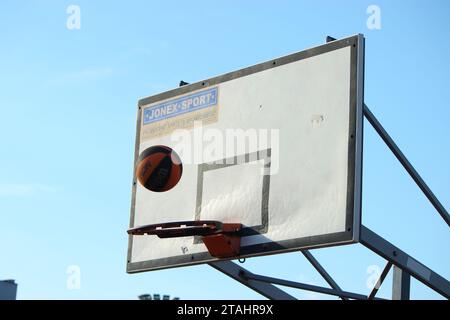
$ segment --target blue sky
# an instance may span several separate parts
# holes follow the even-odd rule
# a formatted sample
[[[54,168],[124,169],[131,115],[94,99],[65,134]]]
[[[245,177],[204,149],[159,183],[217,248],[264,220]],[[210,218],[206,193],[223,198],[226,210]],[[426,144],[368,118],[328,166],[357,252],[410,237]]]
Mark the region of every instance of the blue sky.
[[[176,87],[180,80],[196,81],[323,43],[326,35],[342,37],[362,32],[366,38],[365,101],[395,140],[444,205],[449,209],[450,155],[449,96],[450,44],[448,40],[450,3],[446,1],[379,1],[160,1],[7,1],[0,3],[0,147],[0,279],[15,278],[19,285],[18,299],[134,299],[141,293],[165,293],[185,299],[258,299],[262,297],[207,266],[200,266],[129,275],[125,271],[135,128],[137,99]],[[450,278],[449,229],[366,121],[364,152],[363,223],[446,278]],[[359,245],[317,250],[313,252],[344,289],[367,293],[368,266],[384,267],[384,260]],[[270,257],[248,259],[244,266],[255,272],[320,285],[326,285],[298,252]],[[81,29],[66,29],[67,8],[72,3],[81,8]],[[381,8],[381,30],[369,30],[366,25],[368,6],[373,4]],[[67,267],[77,265],[81,273],[80,289],[67,289]],[[413,280],[411,297],[425,299],[441,298],[437,294]],[[286,289],[302,299],[322,299],[326,296]],[[390,297],[390,274],[380,292],[380,296]]]

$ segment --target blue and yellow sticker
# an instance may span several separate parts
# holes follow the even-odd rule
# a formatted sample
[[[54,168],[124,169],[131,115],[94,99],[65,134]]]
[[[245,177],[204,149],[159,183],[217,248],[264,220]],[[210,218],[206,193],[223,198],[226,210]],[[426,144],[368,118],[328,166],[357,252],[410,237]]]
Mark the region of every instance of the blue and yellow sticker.
[[[214,87],[199,91],[149,106],[143,108],[142,117],[141,139],[148,139],[168,134],[177,129],[188,129],[193,127],[194,121],[200,121],[204,124],[212,123],[217,121],[218,91],[218,87]]]

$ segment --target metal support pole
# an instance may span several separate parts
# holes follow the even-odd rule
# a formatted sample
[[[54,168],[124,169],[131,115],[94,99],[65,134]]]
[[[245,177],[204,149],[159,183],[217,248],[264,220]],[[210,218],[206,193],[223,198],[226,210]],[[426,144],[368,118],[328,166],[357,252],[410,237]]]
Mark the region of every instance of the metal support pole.
[[[388,262],[382,272],[374,287],[368,297],[369,300],[372,300],[375,296],[382,284],[392,266],[392,262]]]
[[[366,227],[362,225],[360,235],[360,241],[363,245],[408,273],[423,283],[448,299],[450,299],[450,282],[418,261]]]
[[[367,297],[365,295],[344,291],[337,291],[333,289],[302,283],[281,279],[270,277],[254,274],[244,274],[243,276],[248,279],[254,280],[262,282],[275,284],[294,288],[303,290],[316,292],[336,296],[344,296],[351,299],[356,299],[367,300]],[[383,299],[375,298],[378,300],[382,300]]]
[[[410,275],[405,271],[396,266],[394,266],[393,271],[393,279],[392,296],[392,300],[409,300],[410,298]]]
[[[431,190],[398,147],[393,140],[385,130],[381,124],[372,113],[368,107],[364,103],[364,115],[369,122],[376,131],[380,136],[402,165],[422,191],[441,216],[447,224],[450,227],[450,215],[437,198]]]
[[[331,287],[332,288],[337,291],[342,291],[342,290],[329,274],[308,250],[303,250],[302,253],[305,257],[313,266]],[[339,297],[343,300],[347,300],[349,299],[343,296],[341,296]]]
[[[209,263],[209,265],[241,283],[259,293],[269,299],[276,300],[295,300],[297,299],[287,293],[271,284],[257,281],[251,279],[246,276],[254,276],[251,272],[230,261],[222,260],[224,261],[220,261]]]
[[[301,283],[254,274],[230,261],[220,261],[208,263],[214,268],[270,299],[289,300],[296,300],[293,296],[274,286],[273,284],[338,296],[343,299],[347,298],[354,299],[374,299],[379,287],[385,278],[390,268],[394,264],[393,291],[392,299],[409,299],[410,293],[410,276],[414,277],[446,298],[450,300],[450,282],[387,241],[383,238],[364,226],[361,226],[360,237],[360,242],[365,246],[388,261],[375,287],[368,297],[358,294],[341,290],[338,285],[314,257],[307,251],[302,251],[303,254],[333,289]],[[364,103],[364,114],[366,118],[383,140],[412,178],[448,225],[450,226],[450,216],[446,210],[382,126]]]

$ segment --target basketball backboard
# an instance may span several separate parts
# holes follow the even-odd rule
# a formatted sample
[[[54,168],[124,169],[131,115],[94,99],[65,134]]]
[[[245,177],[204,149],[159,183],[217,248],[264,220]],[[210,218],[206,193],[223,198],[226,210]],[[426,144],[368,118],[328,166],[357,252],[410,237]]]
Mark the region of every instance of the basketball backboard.
[[[356,35],[206,80],[198,82],[140,100],[138,104],[137,127],[130,227],[178,221],[211,220],[243,224],[241,243],[240,258],[358,242],[360,226],[362,153],[364,40],[362,35]],[[162,239],[155,236],[130,236],[129,241],[127,271],[131,273],[215,261],[199,238],[195,236]],[[181,161],[182,169],[181,177],[171,189],[161,192],[148,190],[135,176],[139,156],[153,146],[165,146],[175,151]]]

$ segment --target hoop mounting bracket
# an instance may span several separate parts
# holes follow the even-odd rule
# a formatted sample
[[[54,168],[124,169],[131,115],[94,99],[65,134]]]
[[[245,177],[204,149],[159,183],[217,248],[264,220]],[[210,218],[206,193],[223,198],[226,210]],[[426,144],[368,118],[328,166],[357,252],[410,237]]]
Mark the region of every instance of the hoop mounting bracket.
[[[127,231],[129,235],[156,235],[160,238],[169,238],[191,236],[200,236],[203,242],[207,248],[211,256],[219,258],[227,258],[238,257],[240,253],[241,237],[240,232],[242,228],[242,224],[238,223],[223,223],[219,221],[205,220],[198,220],[194,221],[185,221],[146,225],[132,228]]]

